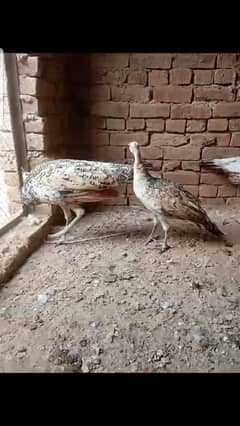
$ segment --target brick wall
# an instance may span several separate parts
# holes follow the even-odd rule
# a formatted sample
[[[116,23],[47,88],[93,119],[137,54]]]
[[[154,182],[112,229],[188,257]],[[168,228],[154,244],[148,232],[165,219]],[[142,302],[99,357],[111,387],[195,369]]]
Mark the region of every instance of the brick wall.
[[[238,71],[235,65],[240,57],[236,54],[127,54],[97,54],[35,55],[19,57],[20,85],[30,163],[31,167],[45,159],[65,156],[75,158],[133,162],[126,145],[132,140],[137,140],[142,147],[142,155],[154,175],[168,178],[182,184],[193,193],[208,202],[233,205],[237,202],[240,194],[238,187],[230,185],[226,178],[211,172],[199,171],[199,160],[240,155],[240,96]],[[122,189],[123,195],[119,203],[136,203],[131,186]]]

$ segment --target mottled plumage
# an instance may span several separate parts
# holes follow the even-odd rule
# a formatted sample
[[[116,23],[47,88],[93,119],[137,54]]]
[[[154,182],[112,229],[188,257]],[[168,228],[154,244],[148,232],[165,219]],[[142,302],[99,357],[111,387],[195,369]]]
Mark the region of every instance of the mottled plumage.
[[[39,165],[31,173],[23,172],[24,184],[22,190],[22,199],[24,204],[37,204],[44,203],[61,206],[66,220],[66,225],[64,229],[53,236],[64,235],[85,213],[84,209],[80,207],[82,203],[103,201],[115,198],[119,195],[118,188],[120,184],[133,180],[133,171],[132,167],[128,165],[94,161],[63,159],[61,160],[54,160],[45,162]],[[77,215],[73,221],[71,210]]]
[[[220,159],[208,160],[201,160],[200,165],[206,168],[216,171],[220,173],[226,174],[229,180],[232,184],[240,184],[240,157],[233,157],[229,158]]]
[[[165,179],[156,178],[151,176],[146,169],[141,160],[140,149],[136,141],[129,144],[129,148],[134,156],[134,174],[133,185],[134,191],[138,199],[142,202],[145,207],[153,213],[154,221],[154,225],[151,233],[147,241],[147,243],[151,240],[158,224],[160,222],[165,233],[164,244],[163,249],[167,248],[167,234],[169,227],[167,218],[178,219],[192,222],[198,225],[202,225],[210,232],[218,236],[224,235],[212,221],[211,221],[206,212],[201,206],[199,200],[186,190],[180,185]]]

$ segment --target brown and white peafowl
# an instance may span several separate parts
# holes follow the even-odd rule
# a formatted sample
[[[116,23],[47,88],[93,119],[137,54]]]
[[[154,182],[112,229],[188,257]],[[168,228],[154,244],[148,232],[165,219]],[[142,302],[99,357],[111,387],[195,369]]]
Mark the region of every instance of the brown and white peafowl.
[[[124,164],[119,164],[95,161],[91,161],[67,159],[60,159],[45,162],[38,166],[32,171],[23,173],[22,201],[24,205],[38,204],[43,203],[59,206],[63,211],[66,222],[65,228],[54,234],[50,234],[48,238],[53,238],[63,236],[76,224],[85,213],[82,203],[99,202],[111,199],[116,199],[119,195],[119,185],[131,181],[133,177],[133,170],[131,166]],[[76,215],[73,219],[72,211]]]
[[[186,190],[180,185],[165,179],[157,178],[150,175],[144,165],[141,159],[140,148],[137,142],[130,142],[129,148],[134,157],[134,169],[133,186],[135,194],[145,207],[152,212],[154,222],[152,230],[150,235],[146,242],[146,244],[151,241],[158,224],[161,223],[164,233],[163,251],[168,248],[167,241],[169,227],[168,219],[179,219],[192,222],[199,226],[203,226],[211,233],[219,237],[224,235],[215,224],[211,221],[206,212],[201,206],[199,200]]]

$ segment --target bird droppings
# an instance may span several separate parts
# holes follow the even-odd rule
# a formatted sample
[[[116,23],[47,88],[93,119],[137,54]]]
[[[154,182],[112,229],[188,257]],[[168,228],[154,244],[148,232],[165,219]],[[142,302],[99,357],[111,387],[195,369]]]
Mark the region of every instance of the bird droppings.
[[[186,224],[176,224],[174,231],[169,233],[169,242],[173,249],[160,255],[158,249],[143,248],[143,243],[153,224],[145,220],[149,213],[144,210],[117,207],[106,211],[87,214],[66,239],[85,239],[87,226],[89,237],[105,234],[107,229],[111,233],[129,230],[129,242],[122,238],[107,239],[81,244],[61,246],[61,256],[58,252],[59,247],[44,244],[29,259],[7,285],[0,288],[0,371],[34,371],[90,373],[99,372],[202,372],[240,371],[240,341],[239,337],[240,305],[239,261],[240,227],[234,219],[228,226],[228,236],[233,245],[231,257],[225,254],[217,240],[205,238],[206,234],[199,232]],[[217,212],[211,210],[211,217],[220,224],[229,211]],[[163,235],[159,228],[160,242]],[[201,292],[198,298],[199,287]]]

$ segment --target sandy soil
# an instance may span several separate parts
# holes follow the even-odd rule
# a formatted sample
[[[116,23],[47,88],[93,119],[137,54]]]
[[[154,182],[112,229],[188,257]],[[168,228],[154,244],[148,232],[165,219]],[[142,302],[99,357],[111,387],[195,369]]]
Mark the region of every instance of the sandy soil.
[[[231,244],[227,245],[214,239],[194,226],[175,222],[169,237],[170,250],[162,254],[159,248],[161,240],[157,240],[148,246],[143,244],[152,226],[149,213],[139,208],[119,208],[91,213],[85,216],[67,238],[72,239],[97,236],[118,231],[129,231],[128,235],[80,244],[56,245],[45,244],[33,254],[12,280],[0,289],[0,371],[39,372],[47,371],[106,372],[199,372],[240,371],[240,335],[239,328],[240,280],[239,267],[240,225],[237,212],[211,210],[210,214],[226,233]]]

